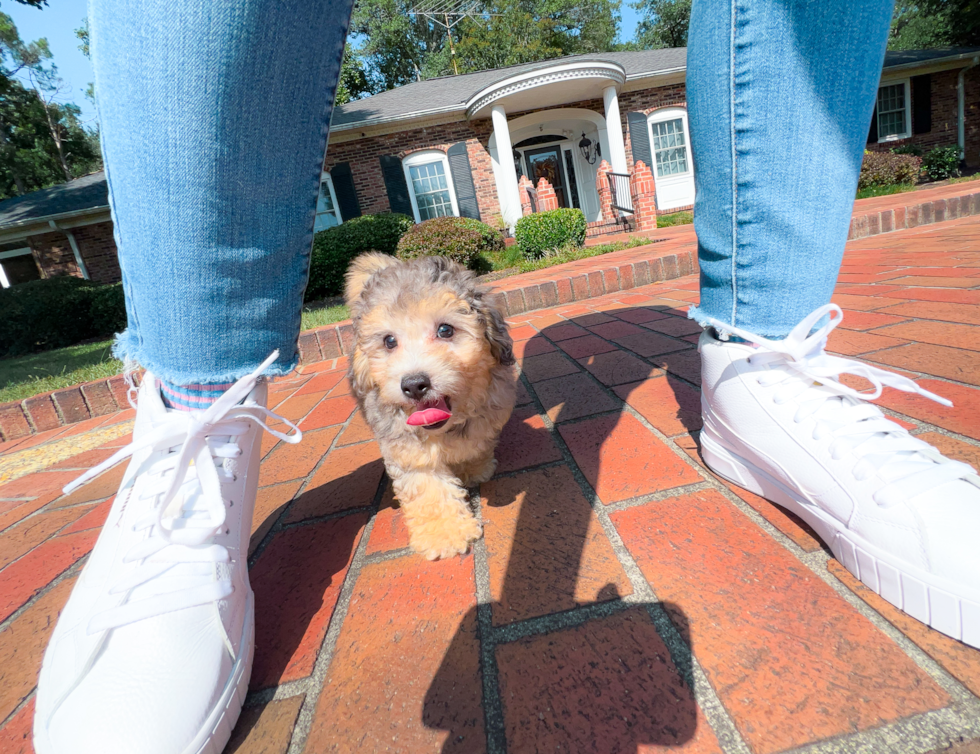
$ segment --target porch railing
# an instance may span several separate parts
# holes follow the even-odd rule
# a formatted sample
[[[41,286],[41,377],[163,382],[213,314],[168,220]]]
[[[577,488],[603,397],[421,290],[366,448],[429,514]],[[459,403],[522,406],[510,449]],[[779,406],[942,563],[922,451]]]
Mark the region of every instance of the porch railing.
[[[529,185],[526,189],[528,194],[532,213],[537,213],[537,190]]]
[[[629,174],[624,174],[609,172],[608,177],[611,194],[611,204],[612,208],[626,214],[634,214],[632,203],[630,180]]]

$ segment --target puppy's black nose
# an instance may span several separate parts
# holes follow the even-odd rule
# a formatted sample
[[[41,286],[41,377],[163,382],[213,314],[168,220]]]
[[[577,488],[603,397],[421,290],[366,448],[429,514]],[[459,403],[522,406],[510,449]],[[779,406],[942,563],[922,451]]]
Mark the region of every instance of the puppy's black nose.
[[[428,375],[420,373],[404,376],[401,381],[401,389],[406,396],[416,401],[420,401],[424,399],[426,392],[431,389],[431,383]]]

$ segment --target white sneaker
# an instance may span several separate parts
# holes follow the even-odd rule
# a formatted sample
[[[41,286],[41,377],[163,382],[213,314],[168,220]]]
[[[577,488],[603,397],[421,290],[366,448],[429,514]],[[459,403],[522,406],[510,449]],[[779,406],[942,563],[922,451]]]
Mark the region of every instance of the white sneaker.
[[[944,458],[935,448],[914,437],[865,401],[879,397],[883,385],[920,394],[950,406],[949,402],[921,388],[905,377],[824,353],[827,337],[843,316],[839,306],[827,305],[810,314],[784,341],[771,341],[716,321],[708,322],[722,332],[732,333],[749,343],[724,342],[705,332],[701,337],[703,430],[700,434],[704,460],[716,474],[790,510],[810,525],[851,573],[888,601],[941,632],[980,648],[980,477],[969,465]],[[843,372],[864,377],[876,387],[873,393],[860,393],[837,381]],[[836,315],[810,336],[811,329],[827,315]]]
[[[246,563],[259,468],[262,429],[290,442],[299,442],[300,432],[286,436],[265,427],[267,386],[258,378],[278,354],[273,354],[258,370],[240,380],[206,411],[184,412],[166,409],[151,374],[147,373],[141,388],[132,444],[69,485],[66,493],[128,456],[133,456],[105,525],[51,636],[41,669],[34,722],[34,747],[38,754],[216,754],[226,745],[245,698],[253,655],[254,609]]]

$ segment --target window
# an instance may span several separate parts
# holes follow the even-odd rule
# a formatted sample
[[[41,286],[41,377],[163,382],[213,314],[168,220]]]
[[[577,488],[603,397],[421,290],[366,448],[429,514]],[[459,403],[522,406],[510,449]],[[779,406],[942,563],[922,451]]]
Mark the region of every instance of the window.
[[[5,288],[32,280],[40,279],[40,272],[29,247],[18,248],[0,251],[0,287]]]
[[[423,152],[411,155],[403,161],[414,213],[417,222],[444,216],[455,216],[459,214],[446,155],[441,152]]]
[[[907,80],[882,86],[878,88],[877,107],[876,111],[878,136],[878,142],[907,138],[910,134],[910,110],[908,104],[909,84]]]
[[[671,120],[652,123],[653,147],[656,170],[658,177],[682,174],[688,172],[688,158],[683,120],[679,117]]]
[[[320,188],[316,208],[314,233],[339,224],[342,222],[331,177],[329,172],[323,171],[321,178]]]

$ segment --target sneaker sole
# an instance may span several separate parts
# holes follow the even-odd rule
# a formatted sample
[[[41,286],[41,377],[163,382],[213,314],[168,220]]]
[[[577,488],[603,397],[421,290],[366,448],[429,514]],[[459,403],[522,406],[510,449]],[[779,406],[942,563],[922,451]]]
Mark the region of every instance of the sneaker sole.
[[[254,656],[254,596],[249,589],[241,646],[248,646],[248,652],[236,661],[222,694],[198,733],[181,754],[221,754],[228,742],[240,714],[247,692]],[[39,735],[35,731],[33,744],[36,754],[55,754],[45,734]]]
[[[852,574],[873,591],[901,610],[944,634],[976,648],[980,648],[980,602],[954,594],[955,586],[896,558],[847,529],[845,525],[811,505],[797,498],[793,491],[750,462],[727,449],[706,426],[700,436],[703,458],[710,469],[719,476],[790,511],[807,523],[830,548],[837,560]]]

